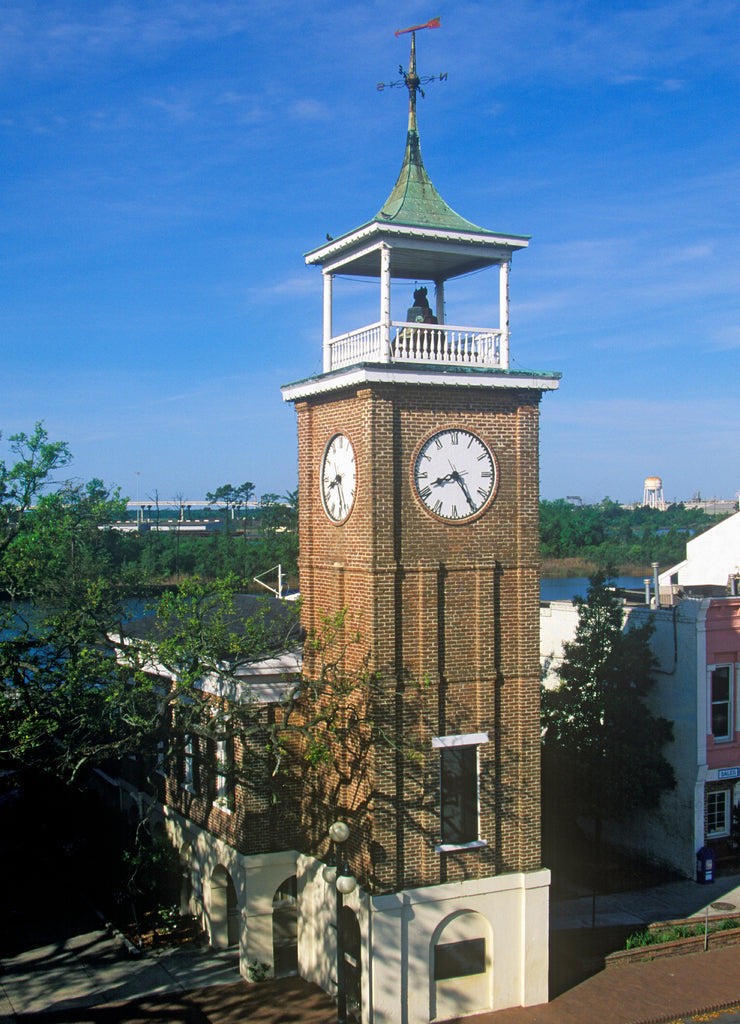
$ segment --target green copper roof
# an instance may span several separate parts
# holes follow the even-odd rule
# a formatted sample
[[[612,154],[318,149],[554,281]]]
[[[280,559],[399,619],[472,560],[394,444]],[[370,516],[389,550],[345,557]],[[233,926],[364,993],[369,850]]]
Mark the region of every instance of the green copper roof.
[[[442,199],[432,182],[423,164],[418,131],[413,111],[409,119],[406,148],[402,168],[393,190],[374,220],[381,223],[392,223],[415,227],[430,227],[488,234],[492,234],[460,216]]]
[[[420,81],[416,69],[415,31],[412,32],[409,72],[403,76],[409,91],[409,115],[406,148],[402,168],[393,190],[374,220],[380,223],[392,223],[405,226],[426,228],[430,227],[486,234],[492,234],[460,216],[446,204],[432,183],[423,164],[416,115],[416,94],[420,91]]]

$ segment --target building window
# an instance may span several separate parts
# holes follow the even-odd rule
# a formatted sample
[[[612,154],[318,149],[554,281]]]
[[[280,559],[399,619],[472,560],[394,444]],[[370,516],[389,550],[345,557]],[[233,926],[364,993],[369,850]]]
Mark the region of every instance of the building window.
[[[233,742],[229,737],[216,741],[215,746],[216,762],[215,789],[214,802],[218,807],[230,811],[234,809],[233,749]]]
[[[730,835],[730,790],[725,790],[707,792],[706,801],[706,837],[718,837]]]
[[[440,823],[441,845],[438,849],[473,845],[485,845],[479,838],[478,746],[488,742],[488,733],[477,733],[432,738],[433,746],[440,751]]]
[[[719,666],[711,670],[711,731],[715,740],[729,740],[734,738],[734,712],[733,689],[733,675],[731,666]]]
[[[476,746],[466,746],[441,749],[441,838],[443,844],[462,845],[478,839],[478,754]]]
[[[185,742],[183,750],[183,786],[193,792],[196,792],[197,766],[197,738],[190,734],[185,736]]]
[[[155,774],[166,775],[165,750],[165,745],[164,740],[158,740],[156,744],[154,770]]]

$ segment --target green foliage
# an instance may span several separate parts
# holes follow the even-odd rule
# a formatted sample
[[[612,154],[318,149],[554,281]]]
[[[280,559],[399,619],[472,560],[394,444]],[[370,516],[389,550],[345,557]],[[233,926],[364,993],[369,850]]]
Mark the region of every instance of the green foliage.
[[[51,473],[71,461],[71,454],[65,442],[50,442],[41,422],[37,422],[31,436],[21,432],[9,437],[9,453],[17,460],[9,466],[5,460],[0,460],[0,555],[4,554],[25,526],[25,515],[50,481]]]
[[[126,868],[125,895],[136,900],[144,910],[157,910],[160,920],[180,917],[176,903],[179,899],[179,889],[181,870],[177,853],[169,841],[164,837],[153,836],[147,827],[140,826],[135,842],[123,855]]]
[[[701,936],[705,935],[705,922],[698,922],[692,923],[687,922],[680,924],[670,925],[660,928],[648,928],[630,935],[626,940],[625,949],[629,950],[674,941],[680,939]],[[740,918],[723,918],[709,921],[708,933],[711,934],[740,928]]]
[[[646,565],[654,561],[671,565],[685,557],[685,542],[722,520],[725,516],[709,516],[701,509],[688,510],[681,504],[671,505],[664,511],[643,506],[627,509],[606,498],[597,505],[578,505],[562,500],[540,502],[540,528],[541,554],[544,559],[577,558],[597,565],[604,569],[610,565]]]
[[[264,962],[256,960],[249,960],[247,969],[249,980],[254,983],[258,983],[263,981],[270,975],[270,965]]]
[[[253,557],[259,569],[295,552],[297,541],[297,496],[263,495],[256,517],[244,518],[243,543],[229,533],[199,543],[198,552],[210,549],[223,560],[212,578],[187,577],[176,590],[165,592],[138,632],[126,623],[125,601],[154,576],[170,567],[169,554],[183,560],[193,553],[179,536],[153,533],[124,538],[104,526],[124,516],[123,498],[96,479],[84,485],[53,482],[51,473],[70,458],[66,444],[50,442],[40,424],[30,438],[20,433],[9,441],[15,464],[0,464],[0,583],[16,600],[0,607],[0,757],[13,764],[46,768],[65,781],[81,781],[90,769],[134,754],[152,782],[159,757],[181,756],[187,737],[198,737],[208,744],[235,740],[246,754],[233,769],[237,781],[275,802],[284,798],[286,784],[318,766],[330,763],[339,771],[363,758],[372,740],[406,749],[406,740],[382,735],[374,716],[382,686],[355,654],[360,638],[345,611],[326,620],[308,642],[312,663],[311,674],[287,678],[276,702],[260,703],[240,675],[243,666],[299,645],[296,607],[240,594]],[[245,504],[254,488],[246,482],[240,488],[220,487],[210,498]],[[214,693],[237,697],[227,703],[214,698]],[[167,548],[163,536],[173,537],[175,547]],[[247,539],[247,523],[257,539]]]
[[[73,599],[58,608],[30,607],[27,614],[16,607],[4,609],[0,647],[0,677],[5,683],[0,689],[0,751],[27,765],[40,765],[51,769],[59,777],[74,781],[88,766],[137,750],[156,706],[151,680],[132,688],[129,682],[130,673],[118,663],[114,648],[105,642],[105,627],[113,621],[119,611],[104,582],[90,583],[85,592],[76,591]]]
[[[246,583],[275,565],[281,564],[286,575],[297,573],[298,531],[297,492],[291,492],[284,496],[270,493],[262,496],[256,509],[247,510],[244,495],[252,493],[253,485],[246,482],[240,489],[227,484],[206,496],[209,500],[230,502],[224,514],[225,529],[211,532],[206,536],[193,536],[178,529],[163,531],[154,529],[137,536],[129,537],[125,552],[127,572],[138,571],[143,582],[178,580],[185,576],[191,575],[214,579],[234,574]],[[240,508],[242,516],[236,516]]]
[[[120,621],[125,588],[110,586],[111,554],[110,534],[99,527],[121,513],[123,503],[118,492],[110,493],[99,479],[82,486],[68,482],[54,484],[51,474],[71,458],[65,443],[50,443],[42,426],[37,424],[33,435],[15,434],[8,445],[16,463],[0,463],[0,586],[16,600],[0,609],[0,750],[27,764],[43,763],[64,778],[75,778],[85,764],[121,750],[133,748],[133,735],[151,712],[151,686],[132,692],[113,651],[101,642],[111,624]]]
[[[565,645],[563,662],[559,670],[560,683],[556,689],[542,688],[543,753],[543,785],[548,799],[557,801],[562,816],[570,822],[583,815],[598,824],[604,819],[623,820],[637,811],[655,806],[662,792],[675,786],[673,771],[662,752],[665,744],[672,740],[672,723],[651,713],[645,701],[653,684],[655,660],[650,647],[652,622],[623,631],[624,613],[603,572],[592,578],[586,599],[575,599],[580,614],[575,639]]]

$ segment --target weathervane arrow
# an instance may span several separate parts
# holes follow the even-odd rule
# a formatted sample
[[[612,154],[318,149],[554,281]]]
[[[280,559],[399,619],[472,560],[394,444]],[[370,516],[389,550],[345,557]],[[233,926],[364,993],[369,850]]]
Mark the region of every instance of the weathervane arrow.
[[[438,76],[425,76],[420,78],[417,74],[416,69],[415,42],[415,32],[420,29],[441,27],[441,17],[435,17],[425,24],[399,30],[394,33],[396,37],[409,32],[412,34],[410,63],[408,73],[404,72],[403,65],[399,66],[399,73],[403,76],[401,80],[389,83],[378,82],[377,87],[378,91],[382,91],[386,88],[393,88],[401,86],[405,86],[409,89],[411,106],[415,110],[416,92],[420,92],[423,98],[424,92],[419,86],[436,80],[443,81],[447,80],[447,72],[442,73]]]
[[[415,26],[401,30],[396,30],[395,35],[396,37],[402,34],[426,28],[434,28],[441,27],[441,21],[440,17],[435,17],[425,24]]]

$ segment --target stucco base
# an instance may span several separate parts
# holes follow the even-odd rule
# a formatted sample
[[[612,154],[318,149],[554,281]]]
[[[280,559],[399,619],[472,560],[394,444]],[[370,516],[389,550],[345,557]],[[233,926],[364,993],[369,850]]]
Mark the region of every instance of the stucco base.
[[[549,870],[423,888],[375,898],[356,892],[346,902],[358,916],[361,932],[362,1024],[424,1024],[483,1011],[540,1004],[548,999]],[[336,939],[333,924],[334,900],[321,875],[321,863],[310,858],[299,858],[299,959],[302,974],[328,991],[335,990]],[[435,947],[473,939],[485,939],[485,971],[466,976],[434,980]]]
[[[484,1011],[546,1003],[548,995],[549,870],[432,886],[374,898],[358,889],[344,900],[357,918],[360,936],[361,1017],[364,1024],[425,1024]],[[161,819],[171,840],[180,853],[184,874],[189,877],[187,909],[198,916],[215,947],[238,940],[241,974],[248,979],[253,965],[262,964],[273,974],[273,895],[295,873],[297,880],[297,935],[298,973],[333,995],[336,991],[336,892],[323,880],[323,862],[291,850],[246,857],[167,808],[160,808]],[[485,951],[474,972],[435,980],[435,948],[454,948],[477,939],[477,951]],[[224,869],[230,874],[236,894],[235,926],[229,935],[218,881]]]

